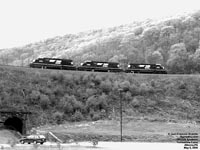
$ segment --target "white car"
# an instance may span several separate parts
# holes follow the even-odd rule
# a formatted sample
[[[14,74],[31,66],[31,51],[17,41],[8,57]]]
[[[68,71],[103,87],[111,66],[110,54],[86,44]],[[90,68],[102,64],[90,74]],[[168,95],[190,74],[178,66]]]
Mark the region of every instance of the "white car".
[[[44,144],[42,143],[46,142],[46,137],[43,135],[31,135],[24,137],[20,139],[20,143],[24,144],[25,143],[32,144],[30,143],[35,143],[38,144],[36,143]]]

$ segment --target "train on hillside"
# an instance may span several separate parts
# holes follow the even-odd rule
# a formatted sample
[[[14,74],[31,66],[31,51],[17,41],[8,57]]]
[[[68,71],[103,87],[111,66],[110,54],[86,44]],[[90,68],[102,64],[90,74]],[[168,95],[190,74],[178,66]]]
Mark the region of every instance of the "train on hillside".
[[[160,64],[139,64],[131,63],[124,69],[120,68],[120,63],[116,62],[95,61],[86,61],[79,66],[75,66],[73,62],[73,60],[69,59],[49,58],[39,58],[35,60],[29,65],[32,68],[52,69],[67,70],[85,71],[102,72],[116,72],[135,73],[154,74],[167,74],[167,70]]]

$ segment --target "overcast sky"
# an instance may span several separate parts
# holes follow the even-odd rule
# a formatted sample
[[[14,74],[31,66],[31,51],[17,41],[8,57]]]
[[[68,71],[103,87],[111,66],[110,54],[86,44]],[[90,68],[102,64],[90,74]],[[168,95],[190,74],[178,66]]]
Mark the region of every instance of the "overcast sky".
[[[22,46],[30,43],[35,42],[56,36],[60,36],[64,35],[68,33],[75,33],[83,31],[101,28],[116,26],[123,24],[127,24],[139,20],[143,20],[146,18],[151,18],[156,19],[174,15],[195,10],[200,10],[200,0],[0,0],[0,48],[6,48]]]

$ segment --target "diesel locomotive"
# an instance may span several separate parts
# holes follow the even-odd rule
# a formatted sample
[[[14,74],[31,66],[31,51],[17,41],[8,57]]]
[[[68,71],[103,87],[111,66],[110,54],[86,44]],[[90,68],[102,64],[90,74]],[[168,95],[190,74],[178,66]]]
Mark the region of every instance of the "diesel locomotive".
[[[160,64],[139,64],[129,63],[125,70],[120,67],[120,63],[116,62],[112,62],[96,61],[86,61],[82,63],[80,64],[82,65],[76,66],[74,65],[73,60],[69,59],[51,58],[39,58],[35,60],[29,65],[32,68],[52,69],[69,70],[85,71],[102,72],[116,72],[135,73],[154,74],[167,74],[167,70]]]

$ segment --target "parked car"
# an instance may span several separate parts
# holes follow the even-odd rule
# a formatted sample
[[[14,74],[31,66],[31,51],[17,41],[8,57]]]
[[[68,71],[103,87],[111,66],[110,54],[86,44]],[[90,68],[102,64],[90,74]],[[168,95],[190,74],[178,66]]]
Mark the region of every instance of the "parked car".
[[[25,143],[31,144],[32,143],[37,143],[35,144],[39,143],[42,144],[47,141],[46,140],[46,139],[44,135],[31,135],[24,137],[20,139],[20,143],[24,144]]]

